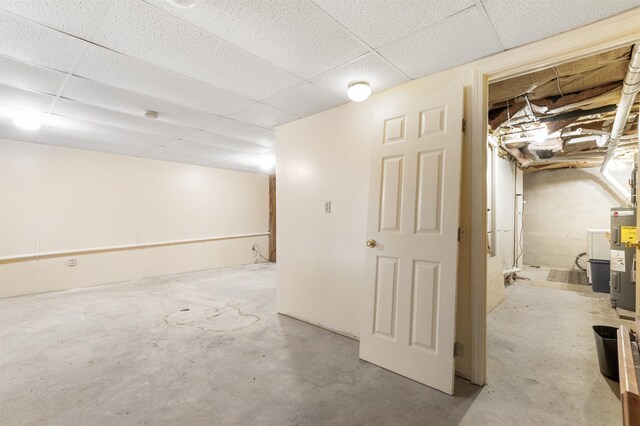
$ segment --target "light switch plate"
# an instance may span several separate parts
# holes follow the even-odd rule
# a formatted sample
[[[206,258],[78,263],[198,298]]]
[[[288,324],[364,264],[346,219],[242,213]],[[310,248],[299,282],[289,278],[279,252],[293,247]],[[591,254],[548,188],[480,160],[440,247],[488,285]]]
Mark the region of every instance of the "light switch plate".
[[[324,206],[324,213],[331,213],[331,201],[325,201]]]

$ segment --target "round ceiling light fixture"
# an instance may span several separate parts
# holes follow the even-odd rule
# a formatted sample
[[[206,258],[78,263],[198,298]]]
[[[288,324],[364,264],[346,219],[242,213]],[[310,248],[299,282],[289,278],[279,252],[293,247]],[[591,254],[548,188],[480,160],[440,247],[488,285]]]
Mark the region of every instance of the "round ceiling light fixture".
[[[144,117],[148,118],[149,119],[156,119],[159,117],[159,113],[155,111],[150,110],[146,110],[145,112],[144,110]]]
[[[369,98],[371,91],[370,87],[369,82],[365,81],[354,81],[348,84],[347,94],[350,99],[355,102],[361,102]]]
[[[42,126],[43,122],[43,118],[41,113],[37,111],[31,110],[25,110],[16,112],[13,116],[13,123],[18,127],[22,129],[30,131],[34,131],[39,130]]]
[[[192,8],[197,5],[201,1],[199,0],[166,0],[167,2],[176,7],[183,8]]]

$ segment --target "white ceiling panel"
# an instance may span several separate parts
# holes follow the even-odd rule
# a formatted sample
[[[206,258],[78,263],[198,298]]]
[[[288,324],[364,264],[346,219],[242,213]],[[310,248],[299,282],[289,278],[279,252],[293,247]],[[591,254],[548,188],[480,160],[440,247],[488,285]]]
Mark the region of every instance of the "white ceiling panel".
[[[212,123],[204,128],[204,130],[226,136],[246,140],[263,146],[272,147],[275,143],[275,131],[267,129],[231,119],[223,118]]]
[[[377,0],[366,2],[355,0],[313,0],[319,6],[368,44],[376,48],[405,36],[474,5],[475,0]]]
[[[54,135],[39,136],[37,143],[52,145],[78,149],[131,156],[137,156],[142,152],[148,148],[135,142],[119,143],[94,135],[89,135],[68,131],[59,131]]]
[[[66,134],[68,132],[73,135],[78,135],[78,139],[83,136],[93,141],[104,141],[111,143],[115,146],[122,145],[130,145],[142,148],[147,147],[148,149],[152,147],[166,145],[175,139],[159,135],[154,135],[117,127],[66,117],[60,116],[53,114],[47,119],[47,123],[43,128],[41,132],[41,136],[50,136],[52,137]]]
[[[55,95],[62,84],[67,74],[54,70],[30,64],[2,56],[0,56],[0,82],[8,86]]]
[[[305,82],[277,94],[263,101],[264,103],[299,116],[304,116],[313,114],[333,107],[344,103],[344,99],[339,98],[307,82]]]
[[[297,77],[231,44],[146,3],[132,0],[120,0],[113,3],[107,12],[96,37],[96,42],[109,48],[179,73],[187,75],[226,90],[257,100],[263,99],[299,82]]]
[[[511,0],[507,2],[503,0],[482,0],[488,15],[500,38],[505,48],[511,48],[535,41],[591,23],[625,11],[640,6],[640,0],[617,0],[613,1],[599,0],[540,0],[533,2],[529,0]]]
[[[259,102],[249,107],[232,115],[231,115],[232,118],[266,128],[271,128],[281,124],[295,120],[300,117]]]
[[[247,141],[212,133],[203,131],[197,131],[182,138],[189,141],[196,142],[230,150],[240,151],[246,153],[263,153],[271,150],[271,148],[256,144]]]
[[[25,90],[1,84],[0,85],[0,104],[6,105],[14,109],[31,109],[43,112],[47,112],[55,100],[55,96]]]
[[[190,158],[208,164],[225,161],[248,155],[246,153],[230,150],[220,147],[213,146],[192,141],[178,140],[170,143],[163,147],[163,149],[155,149],[151,151],[156,153],[160,152],[171,153],[181,156],[184,158]],[[147,153],[144,154],[146,157]]]
[[[412,78],[417,78],[456,66],[497,52],[501,49],[478,9],[474,8],[466,10],[425,29],[421,30],[395,42],[389,44],[378,50],[383,56]]]
[[[118,127],[130,130],[175,138],[181,137],[189,133],[194,132],[192,128],[177,125],[158,120],[149,119],[138,115],[133,115],[103,108],[68,99],[60,99],[55,106],[53,113],[61,116]]]
[[[335,20],[309,0],[282,1],[247,1],[227,0],[219,1],[207,0],[200,2],[195,8],[176,8],[164,0],[150,0],[152,4],[210,33],[218,36],[251,53],[304,78],[312,77],[363,54],[368,50],[366,46]]]
[[[236,112],[251,105],[253,101],[240,95],[216,88],[208,84],[125,55],[95,46],[91,46],[77,69],[75,74],[86,78],[157,98],[162,99],[215,114],[226,115]]]
[[[171,150],[164,147],[158,147],[144,152],[139,155],[139,157],[158,160],[165,161],[189,164],[203,166],[210,166],[211,162],[210,162],[205,159],[200,159],[191,157],[184,155],[179,152],[175,150]]]
[[[341,99],[348,99],[346,92],[350,82],[358,80],[364,80],[369,82],[373,93],[375,93],[400,84],[409,80],[405,75],[375,53],[369,53],[349,63],[339,67],[312,79],[311,83]]]
[[[87,39],[91,38],[95,32],[111,1],[107,0],[0,0],[0,10],[4,10],[63,32]]]
[[[216,115],[193,109],[177,104],[158,99],[77,77],[73,77],[69,82],[62,93],[63,97],[93,105],[138,116],[142,116],[145,110],[157,111],[161,116],[157,120],[189,127],[199,128],[218,119]]]
[[[46,27],[8,13],[0,11],[0,54],[27,62],[67,72],[72,71],[79,61],[86,50],[88,43]]]

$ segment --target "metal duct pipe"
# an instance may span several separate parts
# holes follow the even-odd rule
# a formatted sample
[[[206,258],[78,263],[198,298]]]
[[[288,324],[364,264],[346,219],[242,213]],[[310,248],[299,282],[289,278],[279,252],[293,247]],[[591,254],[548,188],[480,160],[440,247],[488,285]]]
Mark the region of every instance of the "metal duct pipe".
[[[628,119],[631,108],[635,100],[636,95],[640,89],[640,44],[635,44],[633,48],[627,73],[625,77],[621,96],[612,128],[608,148],[600,170],[604,173],[608,164],[614,153],[619,140],[623,133]]]

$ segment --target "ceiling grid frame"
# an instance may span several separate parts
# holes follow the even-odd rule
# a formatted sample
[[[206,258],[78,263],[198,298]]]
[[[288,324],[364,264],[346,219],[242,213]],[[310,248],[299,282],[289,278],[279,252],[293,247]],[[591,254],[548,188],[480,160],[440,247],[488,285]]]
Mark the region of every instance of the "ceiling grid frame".
[[[177,15],[180,14],[177,8],[174,12],[168,7],[164,8],[159,0],[141,0],[137,2],[126,2],[126,6],[118,13],[124,12],[129,5],[144,4],[136,9],[140,10],[152,10],[145,7],[152,8],[158,12],[156,21],[148,21],[162,30],[164,20],[163,16],[181,23],[183,32],[193,30],[219,41],[222,45],[233,47],[232,52],[241,52],[244,56],[252,58],[294,78],[297,82],[280,88],[269,96],[250,96],[228,89],[234,85],[223,87],[213,83],[221,74],[206,81],[200,78],[204,69],[200,63],[200,71],[186,72],[188,68],[175,69],[171,62],[149,60],[152,56],[128,54],[137,50],[127,49],[123,50],[110,47],[109,43],[99,43],[98,35],[111,9],[122,4],[118,0],[103,2],[95,12],[87,8],[81,11],[73,10],[71,14],[65,13],[64,7],[82,7],[82,0],[72,2],[68,0],[51,0],[51,3],[25,2],[24,11],[9,0],[0,0],[0,12],[13,16],[16,20],[38,26],[86,44],[78,59],[65,70],[59,70],[46,64],[65,64],[59,61],[49,61],[43,56],[46,63],[37,63],[25,58],[40,59],[37,55],[46,52],[36,52],[31,55],[23,55],[19,58],[7,53],[0,46],[0,56],[19,63],[27,67],[64,73],[65,77],[55,94],[46,93],[33,89],[33,84],[39,83],[41,89],[43,82],[51,81],[46,79],[46,72],[39,76],[37,72],[27,74],[23,79],[12,79],[25,87],[15,88],[24,92],[55,97],[47,111],[55,117],[67,118],[56,114],[57,105],[65,98],[65,93],[74,78],[86,80],[100,85],[106,90],[112,88],[121,93],[130,95],[126,102],[137,100],[132,103],[126,103],[128,109],[123,110],[124,104],[97,103],[94,97],[85,97],[81,100],[71,100],[78,103],[76,108],[81,108],[82,103],[90,106],[92,111],[82,115],[86,119],[91,119],[92,114],[99,114],[100,109],[106,110],[104,118],[96,116],[89,121],[71,117],[66,120],[76,120],[79,128],[88,129],[93,125],[98,129],[112,128],[107,134],[122,134],[132,135],[139,134],[145,127],[144,123],[136,124],[136,120],[141,117],[143,110],[138,116],[131,108],[140,103],[153,105],[154,101],[164,105],[172,104],[184,110],[190,109],[199,113],[211,115],[211,119],[207,122],[203,114],[203,121],[197,126],[175,123],[185,127],[185,133],[181,136],[164,143],[160,147],[143,150],[139,155],[154,154],[159,157],[171,157],[160,153],[159,148],[169,148],[173,145],[178,146],[182,143],[196,143],[210,148],[211,156],[210,161],[203,158],[191,157],[185,152],[184,158],[176,156],[176,161],[189,162],[190,157],[193,164],[213,166],[217,164],[233,168],[233,159],[214,160],[216,150],[223,149],[215,146],[230,146],[230,137],[239,140],[237,155],[248,162],[261,154],[243,152],[243,147],[258,152],[273,150],[273,133],[273,127],[344,103],[346,87],[341,88],[347,76],[363,73],[371,75],[371,85],[374,93],[399,84],[406,81],[436,72],[429,68],[418,68],[411,72],[398,61],[398,56],[389,57],[383,48],[404,39],[420,42],[425,39],[424,33],[431,28],[440,29],[450,27],[456,22],[460,25],[465,25],[471,20],[479,28],[486,28],[476,38],[481,39],[488,43],[493,43],[495,47],[485,50],[480,49],[476,52],[458,53],[451,56],[429,58],[433,63],[443,58],[448,67],[455,66],[519,45],[511,40],[504,41],[500,36],[509,26],[500,21],[494,26],[495,16],[504,16],[508,7],[493,0],[460,0],[444,5],[434,0],[426,0],[430,6],[425,6],[423,2],[410,2],[408,11],[396,12],[388,7],[388,3],[381,2],[377,5],[375,0],[359,2],[366,12],[345,22],[336,12],[341,6],[337,3],[336,8],[330,5],[331,1],[319,0],[294,0],[298,4],[307,4],[301,8],[288,8],[286,0],[281,5],[285,13],[292,13],[288,17],[277,22],[263,21],[275,15],[270,9],[264,14],[259,10],[249,14],[250,19],[259,19],[259,28],[270,24],[277,25],[274,30],[278,41],[286,36],[287,26],[300,10],[307,14],[312,8],[327,19],[318,22],[332,22],[336,25],[329,25],[337,35],[325,39],[325,44],[346,37],[353,40],[362,47],[362,52],[347,60],[336,61],[339,55],[324,62],[318,62],[313,66],[322,67],[323,63],[330,64],[332,60],[334,65],[312,74],[302,75],[276,59],[302,53],[294,51],[278,56],[261,56],[233,41],[242,36],[242,32],[234,35],[230,38],[213,32]],[[138,78],[151,77],[152,82],[140,91],[130,84],[119,84],[112,79],[107,82],[78,75],[77,71],[82,67],[90,52],[96,50],[102,52],[108,52],[118,58],[122,58],[122,70],[126,71],[130,67],[140,67],[135,69],[139,73]],[[590,12],[583,17],[579,17],[566,24],[554,28],[555,33],[567,31],[582,25],[640,6],[640,0],[620,0],[616,7],[605,10],[590,8]],[[217,109],[216,104],[198,100],[195,91],[199,87],[208,87],[215,94],[234,96],[240,96],[250,103],[234,112],[230,111],[222,114],[211,112],[206,109]],[[381,36],[372,38],[368,36],[378,23],[377,21],[366,22],[376,16],[380,17],[380,11],[367,11],[378,6],[395,17],[410,19],[410,25],[406,28],[402,20],[395,20],[393,28]],[[166,77],[189,88],[190,92],[176,98],[171,97],[171,93],[179,93],[174,90],[157,91]],[[10,122],[0,116],[0,138],[2,133],[22,137],[19,132],[9,128]],[[527,35],[528,39],[534,40],[549,37],[549,26],[538,31],[541,37],[534,31]],[[238,170],[247,170],[262,173],[257,162],[252,167],[238,162]],[[205,144],[190,139],[198,139],[202,132],[206,133],[205,141],[211,138],[212,144]],[[543,7],[543,13],[555,15],[556,5]],[[364,27],[352,26],[353,19],[364,19]],[[74,17],[85,17],[89,24],[70,21]],[[416,16],[415,12],[426,13],[429,7],[434,7],[434,14]],[[428,48],[438,48],[426,39],[425,55],[429,55]],[[455,33],[445,31],[438,36],[445,37],[456,37]],[[145,134],[145,139],[163,132],[159,131]],[[110,63],[98,62],[94,66],[111,66]],[[34,135],[25,135],[23,139],[33,141]],[[18,52],[15,39],[11,52]],[[62,39],[58,36],[57,41],[58,45],[63,46]],[[114,147],[114,152],[122,152],[123,148]],[[313,36],[313,30],[309,30],[305,37]],[[386,40],[385,44],[376,44],[376,40]],[[405,56],[412,53],[407,50],[400,53]],[[361,35],[362,28],[369,31],[364,33],[365,39]],[[228,28],[223,27],[223,34],[228,34]],[[422,17],[427,24],[420,26]],[[210,27],[205,22],[204,26],[211,28],[215,31],[217,27]],[[118,118],[118,114],[124,114],[120,122]],[[229,7],[234,7],[234,2],[228,2]],[[49,10],[35,9],[40,7],[53,9]],[[572,4],[579,0],[567,0]],[[459,16],[465,17],[460,24]],[[62,9],[52,12],[57,6]],[[124,73],[117,78],[126,78]],[[162,123],[171,123],[174,121],[162,121]],[[593,3],[597,0],[584,0]],[[350,51],[342,49],[343,54]],[[515,0],[522,3],[527,0]],[[162,109],[158,108],[160,113],[162,118]],[[173,134],[178,135],[176,128]],[[109,55],[101,56],[108,59]],[[109,149],[105,146],[99,149]],[[354,6],[350,3],[347,8]],[[241,16],[236,13],[235,18]],[[537,19],[546,19],[542,16]],[[26,32],[27,37],[32,35]],[[0,78],[0,84],[4,83]],[[431,22],[430,17],[435,20]]]

